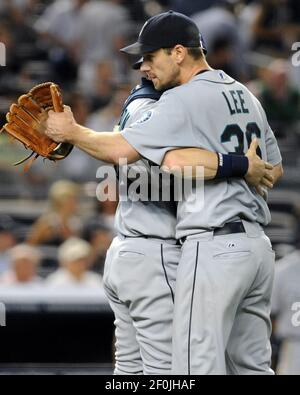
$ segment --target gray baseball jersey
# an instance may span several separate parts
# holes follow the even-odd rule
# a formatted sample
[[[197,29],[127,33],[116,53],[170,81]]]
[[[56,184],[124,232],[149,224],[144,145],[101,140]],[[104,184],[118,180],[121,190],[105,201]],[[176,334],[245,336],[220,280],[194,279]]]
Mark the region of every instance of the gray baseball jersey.
[[[141,160],[133,164],[128,165],[128,169],[121,167],[119,171],[121,179],[126,177],[126,172],[131,171],[134,179],[136,174],[140,174],[147,173],[145,191],[149,191],[144,195],[140,193],[141,200],[136,201],[136,196],[132,196],[135,192],[135,188],[130,189],[130,179],[128,182],[129,188],[122,188],[122,183],[120,187],[120,199],[115,218],[115,227],[117,231],[123,235],[133,237],[144,235],[166,239],[175,238],[176,216],[176,204],[172,202],[160,200],[156,201],[152,201],[148,199],[151,190],[150,181],[151,173],[158,169],[157,164],[153,169],[147,160]],[[126,113],[123,116],[128,126],[138,120],[143,112],[149,111],[154,106],[155,100],[144,98],[142,99],[137,99],[130,103],[126,109]],[[169,175],[165,174],[163,181],[165,186],[168,185],[171,189],[171,180]],[[152,193],[157,196],[159,192],[152,189]],[[160,185],[157,185],[158,190]]]
[[[260,150],[262,158],[275,165],[281,162],[281,156],[273,133],[267,121],[266,116],[259,102],[246,87],[219,70],[212,70],[196,75],[190,82],[165,92],[160,99],[141,119],[122,131],[124,138],[144,157],[160,165],[167,151],[180,147],[198,147],[223,153],[232,153],[243,154],[247,151],[252,139],[257,136],[260,141]],[[266,201],[242,179],[233,179],[229,180],[215,180],[205,184],[204,191],[204,203],[195,201],[191,211],[187,198],[178,203],[178,217],[176,237],[178,238],[216,227],[221,227],[227,222],[231,222],[240,218],[266,225],[270,220],[270,214]],[[195,189],[190,192],[195,194]]]

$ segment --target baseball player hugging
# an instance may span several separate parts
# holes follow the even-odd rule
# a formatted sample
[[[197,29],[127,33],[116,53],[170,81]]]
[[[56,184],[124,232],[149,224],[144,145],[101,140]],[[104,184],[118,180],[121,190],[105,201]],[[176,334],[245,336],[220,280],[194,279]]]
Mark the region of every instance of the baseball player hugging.
[[[188,195],[178,202],[176,236],[182,242],[182,253],[177,271],[173,333],[173,374],[273,374],[270,368],[271,350],[269,339],[271,331],[270,316],[270,300],[273,280],[274,262],[274,252],[263,228],[270,220],[270,213],[265,198],[247,184],[243,178],[223,179],[224,174],[232,173],[237,166],[242,167],[241,161],[255,136],[259,141],[258,155],[275,166],[275,172],[281,170],[281,156],[273,133],[268,124],[264,111],[259,102],[243,85],[221,71],[211,69],[203,56],[198,57],[191,51],[191,63],[183,65],[181,48],[175,46],[170,53],[179,68],[166,67],[171,58],[164,59],[165,47],[162,37],[168,37],[173,43],[184,42],[186,47],[193,47],[199,34],[193,22],[180,14],[169,12],[156,17],[156,21],[150,20],[136,43],[127,52],[145,42],[144,62],[141,68],[153,81],[156,87],[165,87],[178,77],[177,86],[165,92],[155,107],[151,117],[143,126],[133,125],[122,132],[123,137],[143,156],[160,165],[167,162],[167,153],[175,145],[204,148],[219,153],[219,168],[215,179],[204,184],[204,204],[194,199],[192,206]],[[180,68],[183,76],[189,73],[193,76],[186,83],[180,84]],[[158,140],[165,149],[163,154],[153,142]],[[154,47],[148,56],[145,52],[149,41]],[[229,159],[229,153],[237,154]],[[191,164],[191,156],[186,164]]]
[[[271,219],[266,199],[268,188],[272,187],[282,174],[281,157],[276,140],[260,103],[246,87],[222,71],[212,69],[206,61],[206,50],[197,26],[191,19],[180,13],[169,11],[150,18],[142,28],[136,43],[122,49],[125,53],[143,56],[137,65],[152,83],[151,92],[144,87],[134,92],[127,102],[121,120],[122,131],[99,133],[77,124],[69,107],[62,113],[49,112],[46,134],[55,141],[71,143],[96,158],[115,164],[122,158],[152,173],[151,165],[162,166],[175,174],[186,166],[192,166],[192,176],[197,177],[197,167],[202,166],[204,178],[203,199],[192,199],[197,193],[197,184],[192,186],[177,203],[160,201],[135,202],[133,198],[120,202],[116,219],[118,234],[108,252],[105,270],[105,289],[115,315],[116,337],[116,374],[271,374],[270,319],[270,301],[273,281],[274,255],[271,244],[263,229]],[[155,97],[155,90],[163,93]]]

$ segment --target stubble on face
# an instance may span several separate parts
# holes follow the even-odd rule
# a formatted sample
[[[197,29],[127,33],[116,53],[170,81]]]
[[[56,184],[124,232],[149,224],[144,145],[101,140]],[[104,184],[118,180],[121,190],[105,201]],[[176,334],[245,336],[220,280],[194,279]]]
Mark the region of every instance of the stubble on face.
[[[179,80],[179,70],[171,61],[165,68],[165,70],[161,73],[161,77],[159,78],[154,78],[153,81],[154,86],[156,90],[162,91],[173,88],[180,85]]]

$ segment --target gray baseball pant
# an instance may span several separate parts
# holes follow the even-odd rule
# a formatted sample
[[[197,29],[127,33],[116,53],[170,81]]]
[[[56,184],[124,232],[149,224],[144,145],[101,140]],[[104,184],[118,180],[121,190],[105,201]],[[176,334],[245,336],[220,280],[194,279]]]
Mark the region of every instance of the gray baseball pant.
[[[270,312],[271,308],[270,303],[273,282],[274,268],[274,253],[269,240],[258,224],[243,221],[246,232],[242,233],[214,236],[212,231],[188,237],[183,245],[182,253],[177,273],[174,319],[173,348],[173,374],[197,375],[218,374],[274,374],[270,368],[271,356],[270,336],[271,332]]]
[[[150,238],[128,238],[119,235],[113,241],[106,258],[104,274],[104,286],[111,307],[115,315],[116,339],[115,368],[115,374],[170,374],[171,370],[172,336],[172,329],[174,302],[174,294],[176,273],[180,255],[180,246],[176,245],[176,241]]]

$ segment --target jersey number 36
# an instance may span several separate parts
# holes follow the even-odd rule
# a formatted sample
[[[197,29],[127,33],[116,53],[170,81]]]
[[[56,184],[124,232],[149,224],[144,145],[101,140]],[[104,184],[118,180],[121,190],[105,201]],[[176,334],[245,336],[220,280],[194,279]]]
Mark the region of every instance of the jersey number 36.
[[[246,127],[246,132],[244,132],[238,124],[231,124],[227,125],[223,132],[221,136],[221,142],[223,143],[230,142],[234,136],[237,138],[238,145],[235,147],[235,151],[229,153],[235,153],[241,155],[245,154],[250,146],[251,142],[254,137],[261,138],[261,132],[258,126],[255,122],[249,122]],[[263,157],[259,146],[257,150],[257,155]],[[245,136],[246,138],[246,150],[245,147]]]

